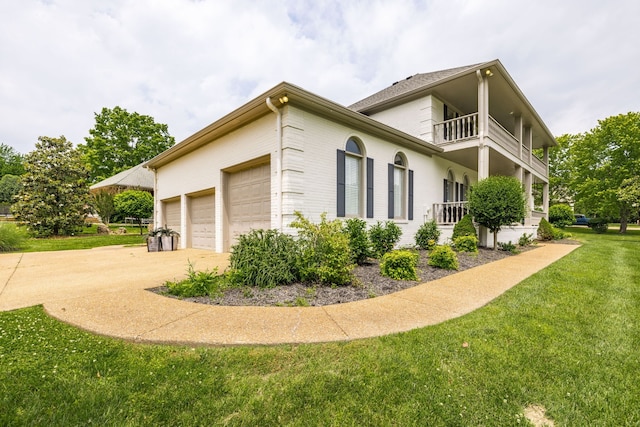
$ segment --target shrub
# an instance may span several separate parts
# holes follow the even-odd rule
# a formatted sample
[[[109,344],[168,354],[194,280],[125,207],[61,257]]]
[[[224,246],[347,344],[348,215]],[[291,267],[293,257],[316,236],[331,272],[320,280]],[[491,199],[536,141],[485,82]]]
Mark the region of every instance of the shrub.
[[[470,235],[465,235],[457,237],[453,242],[455,250],[459,252],[471,252],[473,253],[478,252],[478,240],[476,236]]]
[[[5,223],[0,225],[0,252],[5,252],[20,250],[23,246],[27,237],[25,231],[14,224],[9,223]]]
[[[561,204],[557,204],[559,205],[554,205],[549,208],[549,222],[553,225],[562,229],[568,226],[573,224],[575,218],[571,207],[567,205]]]
[[[434,219],[421,225],[417,232],[415,236],[415,241],[417,246],[422,249],[431,250],[437,245],[441,232],[438,228],[437,224]]]
[[[608,222],[606,219],[602,218],[591,218],[588,222],[588,227],[595,231],[596,233],[601,234],[606,233],[608,229]]]
[[[459,222],[455,224],[453,229],[452,240],[455,241],[458,237],[465,236],[473,236],[477,238],[477,231],[473,223],[472,216],[466,213]]]
[[[351,218],[346,220],[344,226],[344,231],[347,235],[349,239],[349,244],[351,251],[352,261],[357,264],[360,265],[364,264],[371,253],[371,246],[368,235],[366,231],[366,223],[364,220],[356,218]]]
[[[456,254],[451,247],[444,245],[436,246],[429,254],[428,261],[428,265],[439,268],[448,269],[458,269],[458,260]]]
[[[516,247],[517,246],[510,241],[508,242],[498,242],[498,246],[499,250],[508,252],[513,253],[517,253]]]
[[[539,224],[537,231],[537,235],[540,240],[547,241],[554,240],[554,230],[552,225],[544,218],[542,218]]]
[[[228,285],[227,276],[219,276],[217,267],[212,270],[199,271],[195,271],[192,264],[189,262],[188,273],[188,277],[183,280],[175,282],[168,281],[164,283],[168,288],[168,292],[173,295],[186,298],[208,295],[214,297],[222,293],[223,289]]]
[[[417,266],[419,255],[414,252],[406,250],[395,250],[387,253],[383,255],[380,266],[381,274],[396,280],[418,280],[417,271]]]
[[[299,279],[296,261],[299,253],[298,246],[293,238],[276,230],[264,230],[258,229],[239,236],[238,241],[231,249],[230,262],[231,277],[234,284],[247,286],[272,287],[279,285],[293,283]]]
[[[373,255],[377,257],[381,257],[386,253],[391,251],[399,240],[402,233],[401,229],[392,221],[387,221],[383,224],[379,221],[369,229],[369,237],[371,242]]]
[[[299,212],[295,212],[297,219],[292,222],[291,226],[298,229],[298,243],[301,251],[297,264],[301,279],[305,281],[317,281],[327,284],[344,285],[350,283],[352,279],[351,272],[353,268],[352,257],[348,236],[343,231],[343,226],[340,220],[326,221],[326,214],[322,214],[320,224],[314,224],[307,219]]]
[[[518,244],[518,245],[523,247],[530,246],[533,242],[533,234],[524,233],[519,239]]]

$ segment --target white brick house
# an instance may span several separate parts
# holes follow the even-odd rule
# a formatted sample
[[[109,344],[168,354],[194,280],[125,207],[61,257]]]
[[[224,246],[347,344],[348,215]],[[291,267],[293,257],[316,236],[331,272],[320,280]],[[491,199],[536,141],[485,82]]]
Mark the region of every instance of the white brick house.
[[[490,174],[517,176],[523,183],[530,208],[524,223],[504,230],[499,236],[499,241],[515,240],[524,233],[535,233],[538,221],[548,213],[548,148],[556,144],[551,133],[499,61],[495,61],[409,77],[349,107],[345,107],[285,82],[278,85],[149,161],[146,166],[155,172],[155,225],[167,225],[181,233],[181,246],[228,251],[236,236],[253,228],[273,228],[293,233],[289,226],[296,209],[316,222],[324,211],[331,218],[361,217],[370,223],[392,219],[403,229],[402,245],[412,243],[416,231],[425,220],[437,219],[445,239],[464,211],[467,188]],[[481,237],[483,243],[492,243],[485,230]],[[534,153],[537,148],[541,154],[539,159]]]

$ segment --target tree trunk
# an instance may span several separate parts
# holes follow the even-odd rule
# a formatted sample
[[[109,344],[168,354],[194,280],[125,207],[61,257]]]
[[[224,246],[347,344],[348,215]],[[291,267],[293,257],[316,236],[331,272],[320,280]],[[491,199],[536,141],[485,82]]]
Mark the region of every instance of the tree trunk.
[[[142,220],[140,217],[138,220],[140,233],[141,237],[143,235],[142,228]]]
[[[627,207],[623,207],[620,211],[620,217],[621,215],[620,222],[620,226],[619,233],[623,234],[626,233],[627,229],[629,210]]]
[[[497,249],[497,230],[494,230],[493,233],[493,250],[496,251]]]

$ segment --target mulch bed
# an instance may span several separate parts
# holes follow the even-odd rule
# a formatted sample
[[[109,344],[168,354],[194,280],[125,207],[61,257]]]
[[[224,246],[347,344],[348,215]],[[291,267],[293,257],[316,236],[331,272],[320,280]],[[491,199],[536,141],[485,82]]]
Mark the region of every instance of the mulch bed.
[[[345,286],[329,286],[320,284],[304,283],[298,283],[266,289],[258,288],[237,288],[226,290],[222,296],[215,298],[205,297],[179,298],[186,301],[212,305],[235,306],[322,306],[356,301],[389,294],[484,264],[514,255],[509,252],[480,248],[477,254],[458,253],[459,270],[446,270],[432,267],[427,264],[427,251],[421,251],[418,266],[419,281],[405,281],[395,280],[381,275],[378,260],[371,260],[368,264],[356,267],[353,272],[356,279],[353,284]],[[174,298],[176,297],[167,294],[167,288],[162,286],[148,290]],[[534,249],[537,246],[529,246],[517,249],[522,252]]]

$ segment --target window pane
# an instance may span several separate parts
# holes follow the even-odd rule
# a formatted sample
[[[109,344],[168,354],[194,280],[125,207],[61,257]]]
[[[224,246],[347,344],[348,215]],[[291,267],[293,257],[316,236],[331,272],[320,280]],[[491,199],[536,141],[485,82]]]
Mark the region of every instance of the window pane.
[[[352,153],[360,155],[362,154],[358,144],[352,139],[348,139],[346,146],[346,151]]]
[[[348,216],[360,216],[361,172],[361,159],[359,158],[347,155],[345,159],[345,214]]]
[[[405,169],[395,167],[394,170],[394,216],[397,217],[404,218],[404,181],[404,177]]]

